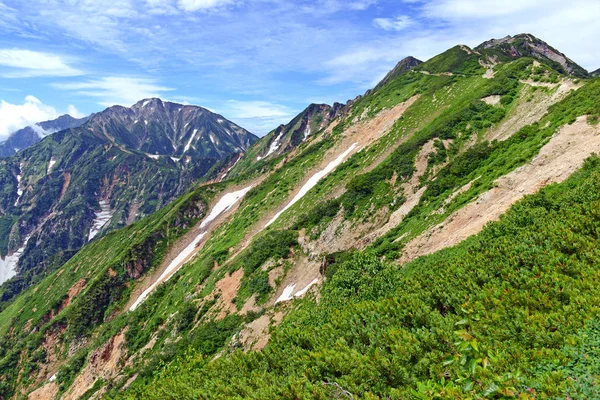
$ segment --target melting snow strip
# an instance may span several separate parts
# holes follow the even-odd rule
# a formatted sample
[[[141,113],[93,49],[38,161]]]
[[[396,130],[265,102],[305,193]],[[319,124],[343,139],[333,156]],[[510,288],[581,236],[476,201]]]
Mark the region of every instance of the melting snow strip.
[[[308,191],[312,188],[323,178],[331,172],[344,161],[347,156],[352,152],[357,145],[357,143],[353,143],[345,152],[341,154],[334,160],[329,163],[323,170],[319,171],[312,176],[305,184],[291,201],[268,222],[264,227],[267,227],[277,220],[281,214],[302,198]]]
[[[50,174],[51,171],[56,162],[56,160],[52,157],[49,161],[49,162],[47,170],[47,174]]]
[[[185,146],[184,149],[184,153],[188,151],[191,145],[191,144],[195,137],[197,133],[198,129],[194,129],[192,134],[188,142]],[[186,125],[187,127],[187,124]]]
[[[112,218],[113,214],[110,209],[110,205],[106,200],[101,200],[99,203],[101,208],[100,212],[95,213],[96,217],[94,221],[91,229],[88,236],[88,241],[91,241],[100,231],[108,221]]]
[[[197,247],[208,232],[204,229],[207,225],[221,214],[229,209],[241,199],[252,187],[252,186],[237,191],[225,194],[217,203],[213,208],[209,214],[200,225],[199,229],[203,231],[198,234],[195,239],[174,258],[156,281],[140,295],[129,309],[130,311],[134,311],[149,295],[158,285],[168,280],[188,261],[195,255]]]
[[[27,244],[29,237],[26,238],[22,246],[13,253],[4,257],[4,258],[0,257],[0,285],[7,281],[9,279],[16,275],[16,267],[19,260]]]
[[[308,291],[311,287],[319,282],[319,278],[315,278],[306,286],[302,289],[294,293],[294,290],[297,284],[288,285],[284,290],[275,303],[276,304],[280,302],[289,301],[295,298],[300,298],[304,296]]]
[[[271,144],[268,153],[264,156],[267,157],[276,151],[280,146],[280,142],[284,134],[284,133],[283,129],[281,132],[274,140]]]

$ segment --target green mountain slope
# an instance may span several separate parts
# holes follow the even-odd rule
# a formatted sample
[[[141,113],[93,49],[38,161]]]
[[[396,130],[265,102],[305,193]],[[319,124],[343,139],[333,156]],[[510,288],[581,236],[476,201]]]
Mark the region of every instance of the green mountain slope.
[[[61,265],[99,233],[122,227],[159,209],[188,189],[190,185],[204,176],[217,161],[231,154],[240,154],[258,138],[222,117],[200,107],[186,106],[154,99],[146,99],[129,108],[115,106],[96,114],[81,127],[58,132],[12,157],[3,160],[0,166],[0,188],[4,194],[0,202],[0,255],[7,265],[1,265],[0,270],[13,270],[7,275],[18,274],[0,289],[0,300],[6,301],[40,277]]]
[[[334,114],[325,106],[311,107],[279,131],[291,138],[311,126],[311,135],[266,156],[275,135],[260,140],[242,156],[229,156],[209,173],[216,179],[197,187],[159,211],[88,244],[60,268],[14,299],[0,313],[0,396],[40,398],[327,398],[331,397],[432,398],[563,396],[594,391],[594,378],[581,371],[593,363],[576,356],[594,345],[597,314],[595,213],[600,147],[599,114],[600,82],[568,76],[540,57],[523,57],[491,63],[487,56],[461,45],[388,79]]]

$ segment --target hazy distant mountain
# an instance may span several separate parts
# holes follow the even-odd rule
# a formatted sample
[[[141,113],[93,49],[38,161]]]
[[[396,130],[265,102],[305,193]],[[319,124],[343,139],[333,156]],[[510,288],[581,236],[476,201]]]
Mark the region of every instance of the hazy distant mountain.
[[[66,114],[55,119],[37,123],[19,130],[9,135],[7,139],[0,143],[0,157],[8,157],[23,149],[28,147],[38,142],[44,137],[48,135],[65,129],[78,127],[87,121],[91,116],[80,118],[75,118]]]

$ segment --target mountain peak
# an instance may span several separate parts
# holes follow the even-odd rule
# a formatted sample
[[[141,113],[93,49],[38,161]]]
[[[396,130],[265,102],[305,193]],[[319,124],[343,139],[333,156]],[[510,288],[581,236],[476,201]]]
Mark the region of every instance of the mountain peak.
[[[422,61],[415,58],[416,57],[408,56],[398,62],[394,68],[378,83],[374,89],[375,90],[386,84],[397,76],[414,68],[419,65],[423,63]]]
[[[524,33],[513,36],[508,36],[498,39],[491,39],[484,42],[474,49],[496,61],[507,61],[522,57],[532,57],[549,65],[553,68],[562,73],[583,78],[589,75],[587,71],[570,59],[564,54],[551,46],[542,40],[529,33]]]

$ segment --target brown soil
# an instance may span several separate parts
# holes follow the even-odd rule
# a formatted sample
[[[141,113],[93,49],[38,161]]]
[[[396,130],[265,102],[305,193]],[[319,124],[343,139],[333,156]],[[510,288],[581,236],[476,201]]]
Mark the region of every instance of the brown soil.
[[[241,284],[241,280],[244,274],[243,269],[238,269],[230,275],[227,275],[215,284],[216,289],[220,294],[219,301],[215,307],[221,308],[216,319],[222,319],[228,314],[236,311],[236,307],[233,301],[236,297]]]
[[[251,350],[256,351],[262,350],[267,344],[270,337],[269,330],[270,326],[276,326],[280,323],[284,316],[283,312],[280,311],[263,315],[245,326],[240,333],[238,339],[246,352]]]
[[[518,99],[518,104],[503,121],[489,130],[485,136],[485,140],[505,140],[525,126],[538,121],[545,115],[549,107],[561,100],[568,95],[571,90],[577,89],[580,85],[576,85],[572,80],[566,79],[558,84],[548,84],[544,83],[537,84],[534,82],[523,81],[522,83],[531,86],[548,86],[556,89],[551,95],[540,90],[533,93],[533,98],[529,99],[532,94],[526,85],[522,90]]]
[[[123,331],[110,339],[93,353],[85,366],[81,372],[75,379],[68,391],[62,396],[62,400],[74,400],[79,398],[88,390],[93,386],[97,379],[101,379],[108,380],[116,376],[120,372],[119,363],[123,355],[125,355],[125,332]]]
[[[46,400],[55,399],[59,392],[59,388],[56,382],[50,382],[39,388],[28,395],[27,400]]]
[[[584,115],[571,125],[566,125],[543,146],[538,155],[529,163],[498,179],[495,187],[479,196],[476,200],[450,215],[444,222],[428,230],[408,243],[400,260],[404,263],[423,255],[429,254],[441,249],[455,245],[470,236],[478,233],[490,221],[497,220],[511,205],[525,196],[536,192],[541,188],[549,184],[563,181],[582,165],[584,160],[592,154],[600,152],[600,127],[589,126]]]
[[[136,285],[124,310],[128,310],[142,293],[156,281],[157,281],[168,266],[190,243],[192,243],[201,231],[200,228],[202,221],[199,221],[196,225],[175,244],[169,248],[169,250],[160,266],[154,271],[146,275],[141,282]],[[233,214],[236,212],[241,202],[241,199],[231,207],[209,223],[207,227],[201,228],[207,233],[196,248],[196,251],[192,254],[179,265],[182,266],[196,256],[213,232]],[[251,185],[255,186],[264,178],[260,178],[254,181],[246,183],[243,185],[228,188],[224,195],[229,192],[238,190]],[[214,206],[221,198],[221,196],[212,201],[207,211],[207,215]],[[163,278],[163,282],[170,278],[173,274],[177,272],[178,268],[175,268],[172,274]]]
[[[64,172],[63,174],[64,180],[60,195],[59,196],[59,202],[63,199],[64,195],[70,184],[71,176],[70,172]]]

